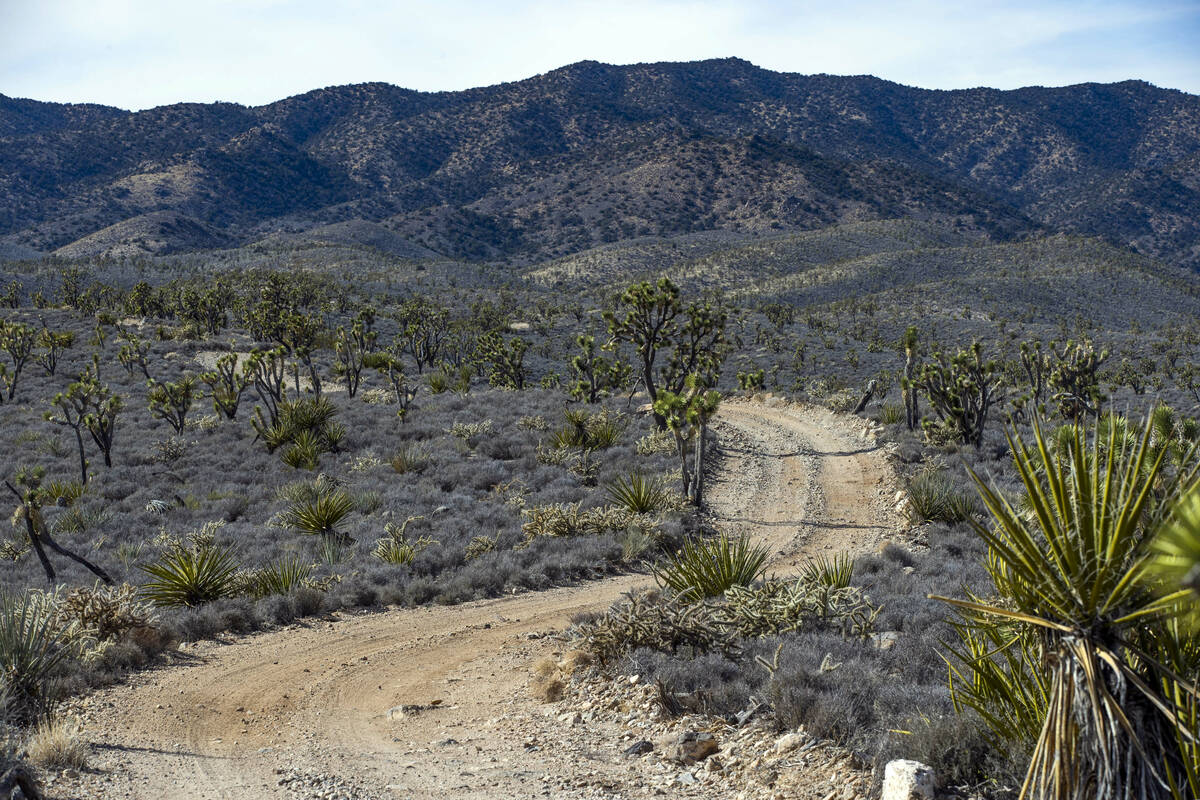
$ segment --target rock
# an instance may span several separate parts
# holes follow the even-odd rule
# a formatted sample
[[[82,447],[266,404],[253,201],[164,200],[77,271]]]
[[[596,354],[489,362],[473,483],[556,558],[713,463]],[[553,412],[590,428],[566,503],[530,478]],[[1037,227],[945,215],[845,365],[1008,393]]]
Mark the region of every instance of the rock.
[[[774,751],[778,754],[784,754],[793,750],[802,745],[805,741],[806,737],[799,733],[794,732],[785,734],[777,739],[774,746]]]
[[[685,785],[691,785],[696,783],[696,778],[692,773],[685,771],[678,774],[675,779],[675,782]]]
[[[654,750],[654,745],[650,742],[646,740],[640,740],[623,751],[626,756],[634,757],[643,755]]]
[[[900,633],[896,631],[886,631],[871,634],[871,639],[876,648],[880,650],[889,650],[895,646],[900,637]]]
[[[901,759],[891,761],[886,765],[881,797],[880,800],[931,800],[935,797],[936,783],[935,773],[929,766],[913,760]]]
[[[736,721],[737,726],[743,726],[751,719],[757,715],[762,711],[769,709],[769,705],[763,703],[759,703],[742,711],[737,714]]]
[[[677,763],[690,764],[701,761],[718,751],[718,745],[716,739],[709,733],[699,733],[692,730],[679,735],[671,742],[666,751],[668,759]]]

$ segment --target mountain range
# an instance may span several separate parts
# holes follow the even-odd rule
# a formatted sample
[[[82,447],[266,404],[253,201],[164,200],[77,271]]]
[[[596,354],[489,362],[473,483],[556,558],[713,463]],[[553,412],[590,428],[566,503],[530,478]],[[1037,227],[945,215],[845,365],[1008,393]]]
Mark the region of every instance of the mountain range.
[[[295,240],[357,243],[405,257],[532,263],[623,240],[706,231],[777,233],[876,220],[908,219],[999,241],[1063,232],[1093,235],[1171,264],[1200,269],[1200,97],[1138,81],[1053,88],[924,90],[869,77],[774,73],[739,59],[621,66],[582,62],[518,82],[456,92],[423,93],[380,83],[323,88],[260,107],[184,103],[135,112],[97,105],[48,103],[0,96],[0,257],[153,255]]]

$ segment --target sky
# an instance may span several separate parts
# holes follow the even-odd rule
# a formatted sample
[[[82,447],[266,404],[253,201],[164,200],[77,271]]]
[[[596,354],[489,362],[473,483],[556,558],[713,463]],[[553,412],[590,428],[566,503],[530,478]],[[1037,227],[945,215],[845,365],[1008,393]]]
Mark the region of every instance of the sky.
[[[443,0],[436,2],[341,0],[0,0],[0,94],[59,102],[93,102],[135,110],[177,102],[231,101],[255,106],[324,86],[379,81],[424,91],[453,90],[518,80],[586,59],[618,64],[740,57],[773,71],[873,76],[923,88],[1053,86],[1134,78],[1200,95],[1200,0],[998,0],[994,2],[907,2],[744,0],[506,0]]]

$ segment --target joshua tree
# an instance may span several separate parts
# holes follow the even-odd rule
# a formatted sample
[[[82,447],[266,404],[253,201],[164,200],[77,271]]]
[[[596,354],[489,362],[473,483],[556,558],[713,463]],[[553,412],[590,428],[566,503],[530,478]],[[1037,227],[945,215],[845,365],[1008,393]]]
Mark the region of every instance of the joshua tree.
[[[684,494],[694,505],[699,506],[703,500],[703,472],[706,448],[705,440],[709,421],[718,408],[721,397],[717,391],[705,388],[704,380],[696,374],[686,380],[685,392],[678,394],[666,389],[661,391],[654,407],[656,415],[661,416],[674,436],[680,461],[681,481]]]
[[[107,468],[112,466],[111,454],[116,418],[123,407],[123,401],[98,379],[97,362],[94,358],[92,365],[79,376],[78,380],[69,385],[66,390],[55,395],[51,402],[52,409],[44,413],[45,420],[73,429],[77,442],[82,483],[86,484],[88,479],[87,462],[82,434],[86,429],[102,452]]]
[[[214,410],[232,421],[236,416],[242,395],[251,381],[244,370],[240,375],[237,371],[238,356],[234,353],[228,353],[219,357],[214,366],[214,370],[202,373],[198,378],[209,387],[213,400]]]
[[[37,362],[45,369],[48,375],[55,376],[58,363],[63,352],[73,346],[75,339],[75,334],[69,331],[54,332],[44,328],[38,333],[38,346],[43,349],[36,357]]]
[[[7,400],[13,400],[18,380],[26,364],[32,355],[37,338],[37,330],[31,326],[16,322],[7,322],[0,320],[0,348],[8,354],[13,364],[11,373],[6,369],[0,371],[0,377],[7,386]]]
[[[1107,398],[1101,393],[1098,372],[1111,353],[1106,349],[1097,351],[1092,343],[1087,341],[1081,342],[1068,341],[1061,349],[1053,349],[1057,360],[1049,378],[1049,384],[1055,391],[1053,398],[1058,404],[1060,414],[1069,419],[1075,420],[1085,414],[1098,416],[1102,405]]]
[[[506,343],[500,333],[493,331],[478,338],[478,357],[489,369],[489,381],[492,386],[519,390],[525,387],[526,376],[523,361],[528,344],[522,337],[514,336]]]
[[[925,392],[941,423],[963,443],[980,446],[990,409],[1005,398],[999,390],[1001,379],[1000,365],[994,360],[984,361],[982,357],[982,345],[977,341],[969,350],[961,350],[950,358],[941,353],[934,353],[934,363],[926,364],[914,385]]]
[[[346,379],[348,397],[355,397],[360,383],[365,357],[374,350],[377,334],[370,329],[374,319],[374,311],[367,309],[360,313],[349,330],[340,327],[337,334],[336,351],[339,360],[335,365],[335,370]]]
[[[628,381],[632,368],[620,358],[609,359],[596,354],[595,338],[587,334],[582,334],[575,338],[581,352],[571,360],[571,366],[575,376],[574,382],[570,384],[569,393],[573,399],[595,404],[599,399],[624,386]]]
[[[43,568],[49,585],[53,587],[56,581],[56,573],[46,553],[47,548],[84,566],[108,585],[113,582],[107,572],[83,557],[61,546],[53,539],[40,511],[47,497],[41,485],[46,471],[41,467],[19,469],[14,477],[16,485],[6,480],[4,485],[19,503],[14,518],[23,522],[30,542]]]
[[[408,353],[413,359],[419,375],[425,366],[436,363],[441,356],[447,336],[451,331],[448,311],[430,301],[420,297],[414,297],[406,301],[400,308],[396,316],[400,330],[395,339],[395,347],[400,352]]]
[[[148,402],[151,413],[167,421],[178,434],[182,434],[186,423],[186,417],[194,402],[201,394],[197,386],[197,376],[186,374],[177,381],[162,383],[151,380],[149,384]]]
[[[625,314],[605,312],[604,317],[613,340],[626,341],[632,345],[640,360],[641,376],[652,404],[657,404],[659,392],[664,389],[676,395],[684,390],[686,381],[693,375],[706,386],[715,385],[726,350],[725,327],[729,313],[724,307],[711,301],[693,303],[685,307],[680,300],[680,289],[664,275],[655,285],[647,281],[632,285],[619,299]],[[660,366],[657,360],[661,351],[669,351],[668,364]],[[666,429],[667,420],[656,410],[655,419],[661,429]]]
[[[915,326],[909,326],[906,330],[901,343],[905,358],[904,374],[901,380],[901,386],[905,409],[905,417],[906,427],[910,430],[915,430],[920,420],[918,397],[916,389],[918,346],[919,337],[918,330]]]

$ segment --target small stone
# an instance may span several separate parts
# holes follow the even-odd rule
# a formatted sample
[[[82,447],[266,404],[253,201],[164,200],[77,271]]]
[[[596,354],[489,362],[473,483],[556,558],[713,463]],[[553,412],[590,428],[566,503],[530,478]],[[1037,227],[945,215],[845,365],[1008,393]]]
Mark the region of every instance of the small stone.
[[[936,787],[936,776],[931,767],[913,760],[901,759],[889,762],[886,767],[880,800],[931,800],[935,797]]]
[[[646,740],[641,740],[626,748],[623,752],[624,755],[632,757],[640,756],[654,751],[654,745],[650,742]]]
[[[667,758],[672,761],[683,764],[689,764],[702,761],[718,751],[718,743],[711,733],[700,733],[693,731],[689,731],[676,736],[667,749]]]
[[[785,754],[797,748],[805,742],[805,736],[795,732],[785,734],[777,739],[774,746],[774,751],[778,754]]]
[[[896,631],[886,631],[871,634],[871,638],[876,648],[884,651],[892,649],[896,644],[900,637],[900,633]]]

